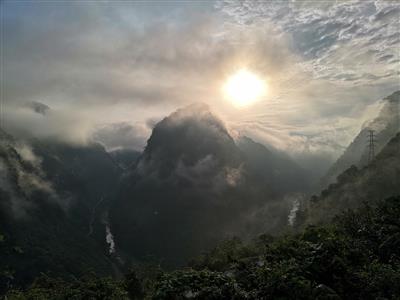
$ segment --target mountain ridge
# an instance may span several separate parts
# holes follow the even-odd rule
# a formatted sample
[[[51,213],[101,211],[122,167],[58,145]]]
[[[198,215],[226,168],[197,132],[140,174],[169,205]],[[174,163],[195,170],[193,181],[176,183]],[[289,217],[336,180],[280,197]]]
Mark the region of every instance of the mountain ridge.
[[[310,205],[308,221],[312,223],[330,220],[334,216],[344,210],[357,208],[364,203],[370,203],[400,194],[400,130],[386,145],[369,164],[360,168],[354,165],[343,172],[337,177],[337,182],[329,185],[326,189],[323,190],[319,196],[313,196]]]
[[[357,135],[342,154],[331,167],[326,174],[320,181],[320,189],[324,188],[335,181],[338,175],[352,165],[359,167],[365,166],[368,162],[368,156],[367,145],[369,130],[374,130],[376,139],[377,140],[375,152],[378,153],[397,132],[400,128],[399,118],[400,100],[400,91],[396,91],[383,99],[383,106],[380,112],[376,118],[367,122]]]

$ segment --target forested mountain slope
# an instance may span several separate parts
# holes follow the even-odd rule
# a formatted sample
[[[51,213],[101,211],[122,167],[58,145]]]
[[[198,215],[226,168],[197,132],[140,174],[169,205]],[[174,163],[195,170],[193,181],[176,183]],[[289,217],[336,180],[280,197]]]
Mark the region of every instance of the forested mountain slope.
[[[193,260],[188,267],[170,272],[165,272],[157,266],[150,267],[143,272],[138,268],[119,281],[108,278],[100,278],[93,275],[67,281],[44,276],[37,281],[25,291],[14,289],[7,293],[8,299],[142,299],[166,300],[173,299],[239,299],[257,300],[264,299],[294,299],[298,300],[325,299],[352,299],[361,300],[384,299],[400,299],[400,225],[398,217],[400,213],[400,197],[394,197],[381,201],[377,201],[371,206],[363,206],[355,211],[350,211],[337,217],[330,225],[308,227],[299,233],[276,237],[262,235],[250,243],[244,243],[237,239],[230,240],[220,244],[211,251]]]
[[[351,166],[354,165],[360,168],[364,166],[368,163],[368,150],[367,146],[369,133],[367,132],[373,129],[376,141],[375,146],[375,152],[378,153],[396,134],[400,129],[400,91],[397,91],[383,99],[383,105],[381,110],[376,118],[366,123],[358,135],[354,139],[344,152],[333,165],[321,181],[320,186],[324,188],[331,183],[335,183],[336,177]]]
[[[317,222],[323,220],[328,220],[341,211],[351,208],[355,208],[359,206],[364,202],[371,202],[391,196],[400,195],[400,132],[392,138],[371,163],[366,166],[359,168],[352,166],[337,177],[337,182],[332,184],[319,195],[312,198],[309,211],[308,222]]]
[[[0,142],[0,233],[2,237],[0,269],[2,289],[9,285],[23,285],[30,282],[42,272],[48,272],[65,278],[79,276],[91,268],[99,274],[112,274],[110,262],[107,256],[104,227],[96,227],[99,223],[97,217],[100,207],[94,208],[102,197],[108,197],[110,192],[115,192],[119,170],[100,146],[72,146],[50,141],[18,140],[1,131]]]

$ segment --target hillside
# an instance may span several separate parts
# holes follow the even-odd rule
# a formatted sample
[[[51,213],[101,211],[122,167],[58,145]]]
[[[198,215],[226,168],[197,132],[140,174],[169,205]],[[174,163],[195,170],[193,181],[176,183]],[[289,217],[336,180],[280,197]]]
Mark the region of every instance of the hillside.
[[[323,189],[330,184],[335,182],[337,176],[351,166],[354,165],[360,168],[364,166],[368,163],[368,150],[367,146],[368,136],[368,131],[373,129],[376,139],[376,147],[375,152],[378,153],[398,131],[400,127],[400,119],[399,115],[400,109],[400,91],[397,91],[383,99],[383,107],[376,118],[367,122],[345,151],[332,166],[328,171],[326,175],[321,179],[320,185]]]
[[[8,285],[24,285],[30,282],[42,272],[48,272],[65,278],[81,275],[89,269],[95,270],[99,274],[105,275],[113,273],[110,261],[106,254],[105,230],[99,219],[101,206],[97,204],[102,197],[111,196],[107,193],[113,192],[119,171],[111,161],[104,150],[95,145],[91,147],[71,146],[50,141],[18,140],[1,131],[0,144],[0,166],[1,172],[0,183],[0,233],[3,239],[1,250],[0,274],[9,274],[1,279],[2,284],[1,289]]]
[[[283,153],[271,150],[262,144],[256,142],[246,136],[242,136],[236,141],[237,145],[243,154],[246,168],[253,178],[255,180],[260,180],[260,184],[268,184],[273,187],[279,192],[283,193],[305,191],[309,188],[310,182],[310,178],[309,174]]]
[[[327,221],[342,210],[355,208],[359,206],[364,202],[371,202],[400,194],[400,133],[394,136],[369,165],[359,168],[352,166],[337,177],[337,182],[332,184],[319,195],[312,198],[308,222],[314,223],[323,220]]]
[[[386,299],[398,299],[400,295],[400,271],[399,267],[400,255],[400,225],[398,217],[400,213],[400,197],[378,201],[372,206],[363,206],[355,211],[350,211],[337,217],[332,224],[323,226],[311,226],[299,233],[277,237],[262,235],[250,243],[244,243],[237,238],[221,243],[211,251],[193,259],[188,267],[166,273],[156,265],[143,269],[139,267],[127,274],[123,280],[115,280],[93,276],[87,276],[68,281],[43,276],[25,291],[14,289],[7,293],[8,299],[156,299],[160,300],[177,299],[247,299],[251,300],[268,299],[294,299],[298,300],[325,299],[355,299],[359,300]]]

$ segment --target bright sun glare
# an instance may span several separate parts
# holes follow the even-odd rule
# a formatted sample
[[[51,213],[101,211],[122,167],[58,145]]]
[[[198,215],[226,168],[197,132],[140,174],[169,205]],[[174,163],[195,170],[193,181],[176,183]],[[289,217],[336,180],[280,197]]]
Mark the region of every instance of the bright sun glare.
[[[252,104],[258,100],[265,94],[266,90],[266,86],[265,82],[256,75],[244,69],[242,69],[230,77],[229,77],[223,87],[223,91],[225,95],[235,106],[239,107],[243,107]]]

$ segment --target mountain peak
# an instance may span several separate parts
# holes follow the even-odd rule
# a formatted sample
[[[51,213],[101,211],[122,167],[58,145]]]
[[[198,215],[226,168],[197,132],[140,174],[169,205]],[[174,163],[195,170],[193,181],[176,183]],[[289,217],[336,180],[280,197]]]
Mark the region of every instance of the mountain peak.
[[[210,156],[224,163],[232,160],[234,154],[239,152],[232,138],[221,120],[212,113],[207,105],[201,103],[197,103],[178,110],[162,120],[155,126],[143,154],[144,162],[157,161],[162,162],[167,165],[166,169],[172,170],[170,168],[181,162],[187,165],[191,165],[195,164],[200,160]]]
[[[179,109],[174,112],[157,124],[156,126],[178,126],[183,123],[188,122],[206,122],[210,124],[213,124],[221,129],[226,131],[225,127],[222,122],[218,117],[213,114],[210,108],[207,104],[203,103],[194,103]]]

